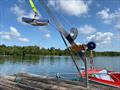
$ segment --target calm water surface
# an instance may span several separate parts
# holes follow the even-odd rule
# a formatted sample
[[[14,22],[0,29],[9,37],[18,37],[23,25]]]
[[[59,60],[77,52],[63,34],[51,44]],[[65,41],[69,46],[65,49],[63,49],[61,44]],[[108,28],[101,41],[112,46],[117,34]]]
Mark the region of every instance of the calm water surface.
[[[12,57],[0,56],[0,75],[7,75],[5,74],[9,75],[19,72],[27,72],[35,74],[46,74],[51,75],[59,72],[60,73],[73,73],[77,72],[77,71],[70,57],[66,56],[50,56],[42,57],[44,56],[39,56],[23,57],[25,58],[19,57]],[[107,68],[107,69],[115,71],[120,71],[120,57],[95,57],[94,60],[94,66],[99,69]],[[79,66],[79,67],[83,65],[82,61],[77,58],[77,60],[76,60]]]

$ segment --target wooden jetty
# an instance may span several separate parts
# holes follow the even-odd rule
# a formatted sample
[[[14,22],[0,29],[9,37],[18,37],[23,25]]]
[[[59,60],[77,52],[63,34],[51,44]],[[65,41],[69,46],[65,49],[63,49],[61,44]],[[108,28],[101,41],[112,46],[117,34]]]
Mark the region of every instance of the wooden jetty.
[[[74,81],[66,80],[61,80],[56,78],[44,76],[30,74],[24,73],[18,73],[18,74],[10,76],[1,76],[0,79],[0,90],[120,90],[120,89],[116,88],[108,87],[109,86],[98,85],[94,83],[90,83],[90,87],[88,89],[86,88],[85,87],[83,82]]]

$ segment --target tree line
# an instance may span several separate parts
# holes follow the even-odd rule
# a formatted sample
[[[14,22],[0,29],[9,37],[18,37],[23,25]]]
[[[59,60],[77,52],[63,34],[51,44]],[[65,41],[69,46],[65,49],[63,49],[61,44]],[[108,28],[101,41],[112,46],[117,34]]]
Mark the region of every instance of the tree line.
[[[68,51],[66,50],[68,49],[60,50],[62,49],[57,49],[53,47],[45,49],[46,48],[41,48],[37,46],[15,46],[17,45],[11,46],[7,46],[3,44],[4,45],[0,45],[0,55],[12,55],[19,56],[17,55],[21,56],[34,55],[55,55],[60,56],[65,55],[63,56],[68,55],[70,55]],[[120,56],[120,52],[95,52],[94,50],[93,54],[94,52],[94,56]],[[87,52],[87,56],[91,55],[90,54],[88,50]],[[74,55],[78,55],[76,54],[74,53]]]
[[[17,45],[12,46],[0,45],[0,55],[16,55],[14,56],[18,55],[22,56],[31,55],[60,55],[58,56],[64,55],[68,55],[67,51],[66,50],[56,49],[53,47],[47,49],[38,47],[39,46],[15,46]]]

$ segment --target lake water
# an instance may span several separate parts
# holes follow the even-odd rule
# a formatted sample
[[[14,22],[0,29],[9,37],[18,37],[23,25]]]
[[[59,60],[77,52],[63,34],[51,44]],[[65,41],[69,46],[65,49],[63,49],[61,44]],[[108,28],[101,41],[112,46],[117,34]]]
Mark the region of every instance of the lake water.
[[[41,75],[42,74],[51,75],[57,73],[76,73],[77,71],[73,63],[71,58],[67,56],[45,56],[47,57],[39,56],[35,56],[27,57],[21,58],[23,57],[12,57],[0,56],[0,75],[11,75],[18,72],[29,72],[29,73]],[[115,71],[120,71],[120,57],[95,57],[94,60],[94,66],[99,69],[107,68],[107,69]],[[79,67],[84,65],[83,64],[82,61],[77,58],[76,59],[77,63]]]

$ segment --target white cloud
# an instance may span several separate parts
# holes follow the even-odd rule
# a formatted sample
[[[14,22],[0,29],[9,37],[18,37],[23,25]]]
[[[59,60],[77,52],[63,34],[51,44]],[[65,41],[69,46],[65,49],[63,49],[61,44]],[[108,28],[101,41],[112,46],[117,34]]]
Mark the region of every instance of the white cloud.
[[[120,40],[120,33],[117,33],[114,38],[118,40]]]
[[[19,41],[24,42],[29,42],[29,39],[25,38],[18,38]]]
[[[42,26],[44,27],[39,27],[38,30],[42,33],[43,37],[45,37],[47,39],[51,37],[51,34],[48,28],[49,27],[46,27]]]
[[[59,11],[60,10],[69,15],[74,16],[81,16],[82,14],[86,14],[88,11],[88,4],[92,2],[86,3],[82,0],[49,0],[48,3],[49,6],[53,6],[55,9]]]
[[[96,28],[93,27],[89,25],[84,25],[84,26],[79,28],[78,31],[79,29],[79,33],[82,33],[88,35],[93,33],[96,32]]]
[[[22,22],[22,17],[26,17],[33,18],[34,17],[34,13],[31,11],[28,12],[21,8],[17,5],[16,4],[12,7],[11,8],[11,12],[12,10],[13,14],[15,14],[17,18],[17,21],[23,24],[24,24],[26,23]],[[41,18],[42,17],[40,13],[38,11],[39,18]]]
[[[38,30],[43,33],[49,33],[50,32],[48,28],[49,27],[43,26],[42,27],[38,27]]]
[[[1,38],[8,41],[12,40],[11,36],[9,35],[2,35]]]
[[[120,23],[116,25],[115,24],[115,28],[120,31]]]
[[[78,42],[75,43],[78,45],[82,45],[82,43]]]
[[[11,26],[10,27],[10,31],[7,32],[3,31],[0,32],[0,37],[4,40],[10,41],[11,40],[15,39],[22,42],[26,42],[30,41],[26,38],[21,38],[21,34],[20,33],[15,27]]]
[[[12,8],[11,6],[11,11],[16,15],[17,19],[17,21],[22,23],[21,17],[22,18],[24,15],[25,17],[25,13],[26,14],[24,10],[20,9],[20,7],[19,7],[15,4]]]
[[[0,35],[3,35],[5,33],[1,32],[0,31]]]
[[[50,38],[51,36],[50,32],[49,34],[48,32],[46,35],[45,33],[45,38]]]
[[[11,35],[16,37],[20,37],[20,34],[16,28],[12,26],[10,26],[10,33]]]
[[[18,33],[18,31],[15,27],[11,26],[10,27],[10,31],[8,32],[0,32],[0,35],[3,37],[7,37],[5,38],[10,37],[14,37],[12,38],[16,37],[20,37],[21,35],[19,31]]]
[[[87,3],[89,5],[91,5],[93,2],[93,0],[88,0]]]
[[[96,34],[92,35],[91,35],[88,37],[87,38],[88,41],[92,41],[97,42],[95,43],[99,45],[100,44],[106,44],[111,43],[113,36],[114,36],[113,33],[109,32],[101,33],[103,32],[97,32]]]
[[[115,12],[110,12],[110,10],[111,9],[107,8],[105,9],[104,9],[98,12],[97,14],[103,21],[103,22],[108,24],[113,22],[113,21],[117,22],[115,21],[120,20],[120,7],[119,9],[114,11]]]
[[[112,12],[109,8],[105,8],[107,9],[104,9],[97,13],[98,17],[99,15],[100,17],[104,23],[112,25],[116,30],[120,31],[120,8],[117,9]],[[116,34],[114,37],[115,38],[119,40],[120,40],[120,36]]]

